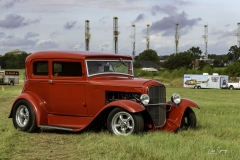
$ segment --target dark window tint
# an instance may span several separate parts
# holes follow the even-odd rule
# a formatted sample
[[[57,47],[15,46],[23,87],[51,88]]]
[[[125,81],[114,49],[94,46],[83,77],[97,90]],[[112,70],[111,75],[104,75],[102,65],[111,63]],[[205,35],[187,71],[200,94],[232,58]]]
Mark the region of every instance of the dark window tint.
[[[53,72],[54,76],[82,76],[82,67],[80,62],[53,62]]]
[[[37,75],[48,75],[48,62],[46,61],[36,61],[38,62],[34,62],[33,65],[33,71],[34,73],[32,74]]]

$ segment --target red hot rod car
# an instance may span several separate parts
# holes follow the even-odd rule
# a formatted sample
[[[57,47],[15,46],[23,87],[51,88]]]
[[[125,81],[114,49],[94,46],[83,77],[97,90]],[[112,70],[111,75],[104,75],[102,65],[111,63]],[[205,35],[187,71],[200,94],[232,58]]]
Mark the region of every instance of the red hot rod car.
[[[9,117],[12,118],[14,127],[22,131],[33,132],[45,127],[73,131],[80,131],[90,127],[105,126],[112,133],[118,135],[128,135],[142,132],[148,130],[160,130],[175,131],[180,128],[196,128],[196,117],[194,112],[190,107],[200,108],[199,105],[190,99],[182,98],[176,93],[171,96],[171,100],[166,101],[166,88],[161,82],[147,79],[134,78],[132,57],[128,56],[114,54],[78,51],[45,51],[31,54],[27,58],[25,63],[26,69],[26,80],[21,94],[14,101]]]

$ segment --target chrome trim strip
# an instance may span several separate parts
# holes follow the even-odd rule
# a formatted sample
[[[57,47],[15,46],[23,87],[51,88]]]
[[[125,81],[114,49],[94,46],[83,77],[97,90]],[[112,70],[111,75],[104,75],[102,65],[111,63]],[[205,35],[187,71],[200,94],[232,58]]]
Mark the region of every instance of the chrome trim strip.
[[[57,129],[62,130],[73,131],[73,129],[72,128],[62,127],[55,126],[43,125],[38,126],[44,128]]]
[[[101,72],[103,73],[92,74],[87,76],[89,77],[97,75],[108,74],[113,74],[118,75],[116,74],[121,75],[125,75],[129,76],[134,77],[134,75],[121,73],[119,72]]]
[[[161,105],[167,105],[169,103],[159,103],[155,104],[147,104],[146,106]]]

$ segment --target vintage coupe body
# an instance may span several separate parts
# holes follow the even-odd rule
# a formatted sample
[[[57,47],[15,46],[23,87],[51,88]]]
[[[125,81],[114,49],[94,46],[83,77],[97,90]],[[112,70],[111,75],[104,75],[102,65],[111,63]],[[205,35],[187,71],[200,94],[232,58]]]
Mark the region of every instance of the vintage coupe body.
[[[189,107],[200,108],[198,104],[191,100],[186,98],[181,98],[176,92],[172,95],[171,100],[166,101],[166,88],[161,82],[147,79],[134,78],[132,57],[124,55],[81,51],[44,51],[34,53],[28,56],[25,63],[26,69],[26,80],[21,94],[17,97],[13,103],[9,117],[12,118],[14,127],[22,131],[29,132],[34,132],[45,127],[49,128],[67,130],[75,132],[90,128],[106,127],[112,133],[118,135],[128,135],[142,132],[148,130],[152,131],[157,130],[176,131],[180,128],[196,128],[196,117],[194,111]]]

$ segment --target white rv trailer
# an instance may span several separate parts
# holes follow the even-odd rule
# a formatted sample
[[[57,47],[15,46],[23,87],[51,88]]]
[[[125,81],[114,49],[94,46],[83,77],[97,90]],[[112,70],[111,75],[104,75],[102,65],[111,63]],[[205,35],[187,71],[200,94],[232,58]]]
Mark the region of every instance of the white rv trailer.
[[[191,88],[199,89],[202,88],[214,88],[219,89],[224,88],[228,88],[228,76],[226,75],[219,75],[216,73],[212,74],[214,75],[210,75],[207,73],[203,73],[202,75],[192,74],[184,74],[184,87]]]

